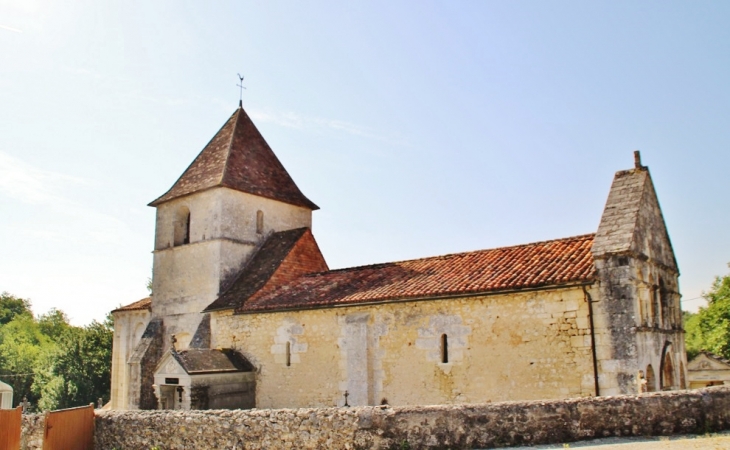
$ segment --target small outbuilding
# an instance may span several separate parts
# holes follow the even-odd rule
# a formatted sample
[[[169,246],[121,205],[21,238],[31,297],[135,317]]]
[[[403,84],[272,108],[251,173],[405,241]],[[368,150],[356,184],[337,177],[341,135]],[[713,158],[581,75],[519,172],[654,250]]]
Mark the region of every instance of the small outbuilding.
[[[13,387],[1,381],[0,382],[0,409],[12,409],[13,399]]]
[[[170,350],[162,359],[154,375],[155,384],[153,388],[158,401],[158,409],[247,409],[255,407],[255,374],[254,367],[244,356],[232,349],[189,349],[181,351]]]
[[[721,357],[708,352],[701,352],[694,358],[688,362],[688,376],[690,389],[702,388],[705,387],[723,385],[730,385],[730,361]]]

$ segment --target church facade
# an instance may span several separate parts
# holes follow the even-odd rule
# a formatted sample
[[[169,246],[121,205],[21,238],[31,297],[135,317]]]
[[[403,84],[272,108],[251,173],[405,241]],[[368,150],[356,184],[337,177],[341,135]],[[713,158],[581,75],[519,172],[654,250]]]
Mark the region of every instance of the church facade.
[[[679,272],[652,180],[636,153],[634,168],[616,172],[599,226],[595,233],[522,245],[335,270],[329,269],[311,230],[311,217],[317,206],[300,191],[246,113],[240,106],[169,190],[149,205],[157,209],[152,296],[113,311],[115,321],[111,408],[116,409],[169,409],[270,408],[390,404],[395,405],[467,403],[625,394],[686,388],[686,361],[678,282]]]

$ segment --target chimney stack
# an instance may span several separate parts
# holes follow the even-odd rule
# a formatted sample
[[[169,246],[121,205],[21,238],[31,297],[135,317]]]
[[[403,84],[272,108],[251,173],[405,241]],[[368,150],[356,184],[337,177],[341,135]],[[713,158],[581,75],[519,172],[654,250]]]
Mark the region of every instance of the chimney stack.
[[[634,158],[635,168],[638,169],[643,169],[643,167],[641,163],[641,157],[640,152],[639,150],[635,150],[634,153]]]

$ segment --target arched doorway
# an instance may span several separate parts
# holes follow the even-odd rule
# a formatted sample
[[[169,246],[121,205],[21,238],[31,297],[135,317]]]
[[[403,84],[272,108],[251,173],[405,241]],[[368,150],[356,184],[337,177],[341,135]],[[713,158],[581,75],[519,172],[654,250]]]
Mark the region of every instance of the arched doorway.
[[[655,374],[653,368],[651,364],[649,364],[646,370],[647,392],[655,392],[656,390],[656,379]]]
[[[660,386],[662,390],[669,390],[676,389],[675,372],[674,365],[671,354],[671,344],[667,343],[665,347],[662,359],[661,376],[661,380]]]

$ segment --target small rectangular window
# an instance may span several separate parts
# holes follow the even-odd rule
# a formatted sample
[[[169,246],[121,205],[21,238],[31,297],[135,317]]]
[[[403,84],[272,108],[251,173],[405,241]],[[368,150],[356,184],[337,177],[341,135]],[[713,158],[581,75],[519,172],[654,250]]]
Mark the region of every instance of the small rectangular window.
[[[257,210],[256,223],[256,231],[258,234],[262,234],[264,230],[264,216],[263,212],[259,210],[258,212]]]

